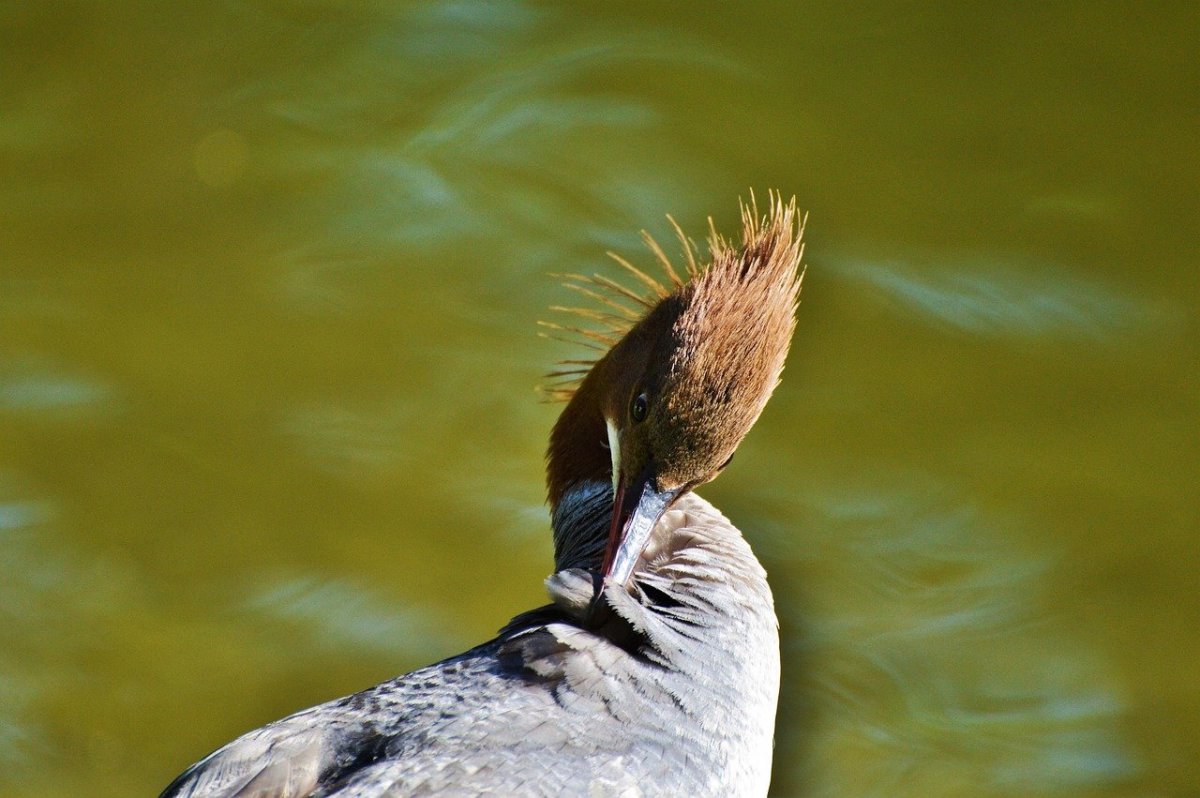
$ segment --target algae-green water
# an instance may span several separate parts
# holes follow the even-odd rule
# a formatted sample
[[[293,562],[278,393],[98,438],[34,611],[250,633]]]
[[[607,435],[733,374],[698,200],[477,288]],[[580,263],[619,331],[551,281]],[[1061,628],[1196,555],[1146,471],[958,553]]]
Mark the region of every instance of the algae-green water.
[[[1186,796],[1200,788],[1200,668],[1197,267],[1200,13],[1195,4],[561,4],[459,0],[451,2],[0,3],[0,793],[17,798],[153,795],[190,762],[247,729],[454,653],[487,638],[512,615],[541,602],[551,551],[542,480],[543,447],[558,406],[538,401],[539,375],[583,350],[537,337],[536,320],[575,300],[549,273],[615,271],[606,250],[648,267],[642,227],[670,245],[669,212],[692,237],[737,230],[737,198],[777,188],[808,210],[807,273],[796,339],[782,385],[731,467],[702,492],[742,528],[770,572],[782,625],[784,673],[772,789],[779,796]]]

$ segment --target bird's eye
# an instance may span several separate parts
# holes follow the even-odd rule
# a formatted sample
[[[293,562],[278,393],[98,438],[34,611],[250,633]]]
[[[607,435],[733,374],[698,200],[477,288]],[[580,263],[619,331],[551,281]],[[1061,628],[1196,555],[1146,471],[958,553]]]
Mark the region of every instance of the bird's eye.
[[[634,422],[641,422],[646,418],[648,411],[648,400],[645,393],[640,393],[633,399],[630,411],[631,417]]]

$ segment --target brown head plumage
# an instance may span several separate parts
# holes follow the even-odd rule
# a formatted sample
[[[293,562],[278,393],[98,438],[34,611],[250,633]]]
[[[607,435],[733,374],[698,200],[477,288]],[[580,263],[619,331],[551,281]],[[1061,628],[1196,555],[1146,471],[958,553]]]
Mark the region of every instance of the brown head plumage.
[[[618,262],[643,286],[639,293],[604,277],[568,276],[573,289],[599,302],[600,308],[566,309],[599,324],[600,329],[553,327],[582,334],[596,349],[607,349],[596,361],[568,361],[569,368],[551,375],[576,379],[550,387],[550,396],[569,400],[553,432],[548,457],[548,484],[552,504],[575,482],[612,478],[617,491],[648,478],[656,490],[680,493],[713,478],[729,459],[764,407],[779,379],[791,339],[801,282],[802,225],[793,200],[785,204],[779,195],[771,194],[768,215],[761,216],[753,199],[742,207],[741,245],[732,244],[709,227],[710,264],[699,267],[693,245],[679,232],[685,255],[687,280],[682,279],[655,242],[646,237],[669,282],[669,287],[617,257]]]

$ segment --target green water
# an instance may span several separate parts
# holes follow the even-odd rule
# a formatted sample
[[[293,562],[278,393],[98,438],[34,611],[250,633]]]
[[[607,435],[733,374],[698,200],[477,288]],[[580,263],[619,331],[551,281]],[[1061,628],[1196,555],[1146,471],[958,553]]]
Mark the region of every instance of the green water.
[[[745,531],[772,575],[786,649],[774,792],[809,796],[1184,796],[1200,792],[1200,667],[1197,269],[1200,9],[1196,4],[686,4],[459,3],[0,3],[0,793],[17,797],[152,795],[189,762],[248,728],[464,649],[537,602],[551,563],[540,459],[557,407],[539,403],[533,387],[555,359],[580,353],[535,335],[546,306],[572,299],[547,272],[608,270],[606,249],[647,264],[637,230],[669,236],[668,211],[697,239],[711,214],[721,230],[735,230],[738,196],[777,187],[810,211],[807,285],[785,383],[726,474],[703,492]]]

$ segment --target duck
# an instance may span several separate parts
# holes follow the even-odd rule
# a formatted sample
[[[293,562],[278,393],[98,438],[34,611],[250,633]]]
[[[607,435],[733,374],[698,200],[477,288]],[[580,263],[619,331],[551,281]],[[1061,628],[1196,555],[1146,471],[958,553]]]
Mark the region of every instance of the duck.
[[[695,491],[725,470],[778,384],[793,337],[803,275],[803,219],[792,200],[771,192],[765,214],[753,198],[741,204],[741,238],[727,241],[710,220],[706,259],[671,219],[684,258],[678,269],[651,236],[643,234],[663,275],[660,279],[614,255],[627,279],[566,274],[566,284],[593,306],[557,309],[576,315],[567,323],[549,323],[550,336],[577,335],[596,350],[596,358],[564,361],[547,387],[547,397],[565,402],[548,439],[546,478],[555,567],[546,581],[549,603],[513,617],[494,638],[468,651],[249,731],[186,769],[161,794],[161,798],[257,798],[425,796],[764,796],[769,789],[780,678],[779,627],[765,571],[738,527]]]

